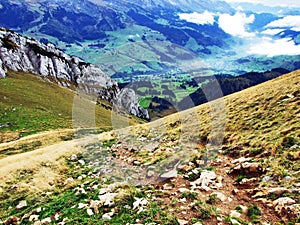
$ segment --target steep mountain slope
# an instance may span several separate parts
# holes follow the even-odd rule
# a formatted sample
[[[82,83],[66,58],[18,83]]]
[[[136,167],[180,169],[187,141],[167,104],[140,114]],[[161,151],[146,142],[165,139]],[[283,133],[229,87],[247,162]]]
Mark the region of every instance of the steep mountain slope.
[[[125,79],[130,79],[144,75],[154,75],[159,76],[168,73],[180,76],[191,71],[181,67],[182,63],[201,58],[213,72],[224,72],[237,75],[253,71],[261,72],[279,67],[292,71],[299,68],[299,56],[295,50],[291,57],[289,53],[254,53],[250,51],[252,47],[265,41],[269,44],[276,44],[281,41],[288,46],[294,45],[297,49],[299,33],[296,28],[289,26],[282,28],[276,34],[274,27],[267,27],[268,24],[283,18],[288,12],[282,7],[283,15],[282,17],[273,12],[262,13],[258,10],[251,11],[251,7],[246,8],[245,12],[234,8],[222,0],[198,1],[175,1],[161,0],[157,1],[97,0],[90,1],[86,0],[81,1],[53,0],[49,1],[41,0],[34,1],[16,0],[0,0],[0,26],[6,27],[40,40],[46,43],[51,42],[68,52],[98,66],[109,75],[121,76]],[[227,30],[233,27],[238,27],[238,35]],[[220,21],[224,19],[227,26],[223,27]]]
[[[299,222],[300,210],[299,188],[300,118],[300,94],[299,90],[300,70],[259,85],[214,101],[153,122],[107,133],[105,137],[99,136],[102,141],[82,140],[78,142],[80,150],[74,149],[77,155],[72,155],[69,142],[68,151],[58,163],[57,158],[48,160],[40,157],[40,152],[30,152],[30,159],[34,162],[38,158],[42,165],[35,163],[13,172],[13,167],[8,166],[7,162],[15,162],[22,166],[25,155],[18,155],[0,160],[2,166],[1,175],[4,179],[2,183],[0,218],[8,224],[20,222],[36,221],[72,224],[186,224],[292,224]],[[45,155],[52,150],[51,146],[47,149],[41,149]],[[45,172],[52,177],[40,176]],[[63,146],[52,146],[59,149]]]
[[[112,129],[112,110],[108,107],[103,107],[104,104],[95,106],[95,102],[92,102],[93,99],[82,94],[77,97],[79,93],[66,88],[61,87],[49,81],[45,78],[35,75],[29,74],[22,72],[14,72],[9,70],[5,79],[0,79],[0,143],[2,143],[18,139],[24,136],[45,131],[61,129],[71,129],[67,132],[62,132],[62,138],[72,138],[73,134],[79,126],[75,123],[81,123],[82,129],[95,127],[94,132]],[[129,123],[137,123],[137,119],[120,116],[120,120],[129,121]],[[12,154],[13,146],[7,144],[7,154]],[[79,120],[74,113],[81,114],[83,118],[86,113],[85,119]],[[19,149],[26,151],[32,149],[27,149],[26,144]],[[50,139],[51,134],[45,135]],[[40,144],[45,140],[39,139]],[[78,105],[82,106],[79,109]],[[38,144],[35,148],[40,146]]]
[[[199,105],[213,99],[208,99],[209,93],[205,93],[204,89],[205,90],[209,90],[213,92],[215,86],[219,85],[223,95],[225,96],[242,90],[258,84],[262,83],[280,76],[289,72],[289,71],[281,68],[277,68],[272,70],[261,73],[257,73],[253,72],[244,74],[237,77],[231,76],[222,75],[209,78],[199,78],[195,79],[194,83],[201,83],[206,80],[210,80],[207,84],[201,85],[203,86],[178,103],[180,109],[186,109],[192,107],[186,104],[190,98],[193,105]],[[212,93],[209,95],[213,95]]]
[[[101,101],[106,101],[111,104],[121,102],[118,106],[119,111],[126,111],[134,115],[146,119],[150,118],[146,110],[138,106],[136,97],[134,91],[129,91],[129,89],[124,89],[120,91],[116,82],[112,80],[97,67],[82,60],[76,57],[68,55],[50,43],[44,44],[33,39],[22,36],[12,31],[0,27],[0,78],[5,77],[8,69],[16,71],[28,72],[38,74],[48,79],[65,87],[77,90],[75,91],[98,96]],[[118,99],[122,97],[122,101]]]

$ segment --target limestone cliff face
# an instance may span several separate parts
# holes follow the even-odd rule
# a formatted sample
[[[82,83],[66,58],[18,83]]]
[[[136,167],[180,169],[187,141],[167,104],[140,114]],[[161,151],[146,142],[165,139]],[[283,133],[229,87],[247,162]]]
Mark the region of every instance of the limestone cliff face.
[[[87,63],[76,57],[68,55],[50,43],[44,44],[34,39],[25,37],[12,31],[0,27],[0,78],[5,78],[8,69],[19,71],[34,73],[48,78],[48,79],[66,87],[76,86],[87,93],[97,93],[101,99],[114,103],[121,102],[117,99],[121,96],[117,83],[104,73],[97,67],[91,64]],[[148,113],[143,110],[139,110],[140,114],[133,114],[143,118],[149,118]],[[131,108],[125,108],[126,111],[132,114],[132,103],[130,102],[128,104]],[[127,97],[128,102],[132,99],[128,98]],[[140,108],[137,104],[136,108]]]
[[[119,111],[121,112],[125,110],[129,112],[129,113],[133,115],[138,116],[144,119],[149,119],[148,111],[146,109],[139,107],[138,103],[138,99],[134,91],[134,90],[128,88],[124,88],[117,94],[116,103],[114,106],[115,111]]]

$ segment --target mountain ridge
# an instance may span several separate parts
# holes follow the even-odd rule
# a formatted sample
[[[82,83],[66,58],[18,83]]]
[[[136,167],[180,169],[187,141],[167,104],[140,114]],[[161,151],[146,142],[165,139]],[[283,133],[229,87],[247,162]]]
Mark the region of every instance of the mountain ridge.
[[[19,71],[34,73],[44,77],[63,86],[90,94],[98,95],[100,100],[105,100],[113,105],[117,101],[118,97],[121,93],[116,82],[112,80],[97,67],[89,63],[87,63],[77,57],[67,55],[62,51],[50,43],[46,44],[41,43],[32,38],[27,38],[4,28],[0,28],[0,77],[5,78],[5,75],[8,69]],[[120,105],[120,110],[124,109],[134,115],[145,119],[149,119],[147,111],[138,106],[135,93],[130,91],[127,95],[131,97],[121,101],[125,102],[135,100],[132,103]]]
[[[144,4],[138,2],[106,0],[82,1],[28,1],[22,0],[8,1],[0,0],[0,26],[7,27],[25,35],[30,36],[45,42],[51,42],[68,52],[100,67],[103,71],[111,76],[124,73],[126,79],[141,75],[152,75],[156,76],[178,70],[184,73],[190,71],[180,67],[180,63],[189,63],[189,59],[200,59],[207,64],[208,69],[216,73],[224,72],[237,75],[252,71],[261,72],[275,68],[281,67],[292,71],[299,68],[298,61],[299,55],[288,56],[284,54],[279,56],[271,52],[249,53],[251,49],[256,52],[259,43],[271,38],[276,45],[278,40],[286,41],[292,36],[293,40],[288,41],[297,48],[299,32],[287,27],[281,29],[286,35],[268,33],[275,31],[272,27],[268,28],[266,22],[278,21],[282,17],[273,12],[269,13],[262,13],[251,11],[251,7],[246,7],[245,11],[239,10],[226,2],[215,0],[207,2],[187,1],[176,2],[167,0],[162,0],[155,2],[149,0]],[[244,25],[245,32],[249,35],[257,34],[252,43],[252,39],[242,38],[238,35],[234,35],[220,24],[220,18],[227,17],[234,24],[234,16],[240,24],[245,22],[243,18],[255,18],[254,22]],[[108,59],[112,59],[117,63],[111,63]],[[238,60],[246,58],[242,63]],[[188,55],[187,59],[181,55]]]

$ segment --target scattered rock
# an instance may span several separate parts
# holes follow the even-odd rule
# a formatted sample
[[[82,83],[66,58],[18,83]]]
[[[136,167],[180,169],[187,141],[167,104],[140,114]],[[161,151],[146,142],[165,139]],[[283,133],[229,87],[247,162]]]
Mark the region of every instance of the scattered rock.
[[[233,167],[229,172],[231,174],[243,174],[247,175],[256,176],[261,174],[265,171],[264,170],[260,163],[256,163],[244,162],[245,163],[241,163]]]
[[[273,200],[273,205],[276,206],[283,206],[295,204],[296,202],[295,200],[288,197],[282,197],[278,199],[274,201]]]
[[[64,185],[66,185],[73,182],[75,180],[72,178],[67,178],[64,183]]]
[[[93,210],[89,208],[88,210],[87,208],[87,214],[90,216],[94,215]]]
[[[238,164],[251,161],[252,159],[253,158],[248,158],[243,157],[236,159],[232,161],[231,160],[231,164]]]
[[[167,183],[163,185],[163,190],[171,190],[174,188],[169,184]]]
[[[4,222],[4,225],[17,225],[18,223],[18,218],[14,216],[15,217],[12,217],[8,219]]]
[[[195,181],[190,183],[194,190],[195,189],[200,188],[206,191],[212,190],[210,189],[212,188],[217,188],[216,185],[216,180],[217,176],[216,176],[215,172],[211,171],[203,171],[200,176],[200,178]]]
[[[84,188],[77,188],[77,193],[76,191],[75,195],[82,194],[87,194]]]
[[[244,185],[250,185],[254,184],[257,180],[257,178],[253,177],[255,178],[248,178],[250,179],[246,178],[242,179],[239,183],[238,181],[239,184]]]
[[[181,193],[190,192],[190,190],[186,188],[180,188],[177,190]]]
[[[178,219],[178,221],[179,225],[186,225],[190,222],[187,221]]]
[[[71,161],[76,161],[77,159],[77,155],[76,154],[72,154],[70,158]]]
[[[111,213],[107,213],[103,214],[102,219],[105,221],[111,220],[113,215],[114,215],[114,212],[109,212]]]
[[[101,204],[103,204],[105,206],[112,207],[114,204],[113,199],[119,194],[115,193],[107,193],[103,195],[99,195],[99,200],[100,198]]]
[[[140,162],[136,160],[136,161],[133,162],[134,166],[135,164],[136,166],[141,165],[141,162]]]
[[[221,217],[217,217],[217,221],[220,222],[224,221],[223,220]]]
[[[241,217],[241,213],[237,212],[236,210],[232,210],[230,213],[230,217],[240,218]]]
[[[103,206],[102,205],[101,201],[99,201],[95,200],[97,201],[91,200],[90,205],[89,207],[93,209],[95,214],[98,214],[99,212],[99,207]]]
[[[268,176],[264,176],[266,177],[263,177],[262,181],[264,182],[268,182],[272,180],[272,177]]]
[[[287,219],[294,218],[299,218],[300,214],[300,204],[292,204],[294,205],[290,205],[283,207],[282,211],[281,209],[281,214],[286,216],[290,218]]]
[[[239,193],[239,189],[233,189],[232,192],[232,194],[237,195]]]
[[[147,175],[148,179],[149,177],[153,177],[155,174],[156,173],[152,170],[148,170],[150,171],[147,171]]]
[[[31,215],[29,218],[29,222],[34,222],[39,220],[39,215]]]
[[[236,219],[232,219],[230,220],[232,225],[241,225]]]
[[[64,218],[61,222],[58,223],[58,225],[64,225],[70,220],[68,218]]]
[[[51,218],[50,217],[43,219],[41,222],[41,224],[50,224],[51,222]]]
[[[78,160],[78,163],[83,166],[85,165],[85,162],[82,160]]]
[[[87,207],[88,205],[89,204],[79,203],[78,205],[78,209],[82,209]]]
[[[246,206],[240,205],[240,209],[241,208],[243,213],[247,213],[248,211],[248,207]]]
[[[20,202],[19,203],[16,207],[17,210],[27,207],[27,202],[28,201],[24,200]]]
[[[135,200],[136,200],[133,204],[133,209],[136,209],[138,207],[142,207],[148,204],[148,201],[146,199],[142,198],[136,198],[135,196]]]
[[[214,195],[220,200],[223,202],[224,202],[229,199],[222,193],[220,192],[213,192],[210,196]]]
[[[258,188],[253,190],[252,193],[254,193],[253,198],[259,198],[274,194],[274,195],[278,196],[282,196],[285,193],[300,193],[300,189],[290,189],[284,188],[278,187],[280,188]]]
[[[61,216],[57,213],[55,213],[55,215],[53,217],[55,221],[58,221],[60,217]]]
[[[176,178],[178,175],[177,170],[175,169],[172,170],[166,173],[160,175],[161,178],[165,179],[169,179]]]

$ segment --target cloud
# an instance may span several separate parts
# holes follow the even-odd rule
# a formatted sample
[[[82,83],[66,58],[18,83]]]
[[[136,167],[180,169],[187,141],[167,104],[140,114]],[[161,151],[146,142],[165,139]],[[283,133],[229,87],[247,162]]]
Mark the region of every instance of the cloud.
[[[271,0],[259,0],[261,1],[253,0],[225,0],[226,2],[231,3],[239,3],[246,2],[256,4],[262,4],[268,6],[272,6],[272,7],[276,6],[289,7],[295,7],[300,8],[300,1],[296,0],[275,0],[277,1]]]
[[[89,0],[92,2],[99,5],[106,5],[106,3],[102,0]]]
[[[268,28],[287,28],[287,27],[291,29],[296,31],[300,31],[300,16],[287,16],[283,18],[278,20],[273,21],[267,25],[265,26]]]
[[[245,37],[252,37],[256,35],[253,33],[248,32],[246,29],[246,25],[249,24],[253,23],[255,19],[255,17],[252,13],[248,18],[246,14],[241,12],[237,12],[236,14],[232,16],[228,14],[221,14],[219,17],[219,27],[225,31],[225,32],[234,36]]]
[[[248,52],[246,53],[250,54],[267,55],[265,56],[271,57],[281,55],[300,55],[300,45],[296,45],[292,39],[287,38],[276,40],[274,40],[270,38],[264,37],[260,42],[251,46],[250,47]]]
[[[266,29],[268,30],[263,30],[265,31],[261,32],[261,34],[268,35],[273,35],[271,36],[278,34],[283,31],[285,30],[283,29]]]
[[[188,22],[194,23],[202,25],[208,24],[213,25],[214,21],[215,23],[214,15],[213,13],[206,11],[204,13],[200,14],[196,12],[188,14],[189,13],[182,13],[178,14],[181,20],[186,20]]]

